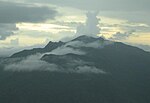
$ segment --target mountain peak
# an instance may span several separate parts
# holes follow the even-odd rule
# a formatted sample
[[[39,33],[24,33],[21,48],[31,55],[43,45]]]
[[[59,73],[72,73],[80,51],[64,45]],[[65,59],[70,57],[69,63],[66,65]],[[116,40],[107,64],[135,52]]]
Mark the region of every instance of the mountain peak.
[[[83,36],[80,36],[72,40],[73,41],[81,41],[86,43],[93,42],[99,40],[103,40],[101,41],[105,40],[101,37],[96,37],[98,38],[85,35],[81,35]]]
[[[54,42],[50,41],[45,47],[46,48],[55,47],[56,46],[60,46],[64,44],[65,43],[61,41],[57,42]]]

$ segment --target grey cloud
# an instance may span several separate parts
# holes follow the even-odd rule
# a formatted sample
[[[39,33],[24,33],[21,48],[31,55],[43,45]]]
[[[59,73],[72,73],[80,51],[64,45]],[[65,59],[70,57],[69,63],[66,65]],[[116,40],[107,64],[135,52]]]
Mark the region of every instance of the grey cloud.
[[[134,11],[124,11],[126,12],[118,11],[109,11],[105,12],[104,10],[104,12],[100,12],[100,15],[102,15],[106,17],[114,18],[124,20],[128,20],[129,22],[138,23],[142,23],[149,24],[150,26],[150,19],[149,21],[150,13],[149,14],[150,9],[149,8],[149,11],[142,11],[138,10]]]
[[[16,26],[16,24],[8,24],[0,23],[0,40],[4,40],[9,36],[14,35],[14,31],[17,31],[18,29]]]
[[[136,31],[133,30],[131,31],[122,33],[120,32],[116,32],[116,34],[112,34],[114,35],[110,38],[108,39],[117,40],[123,40],[129,38],[131,36],[137,36],[133,33]]]
[[[38,2],[49,3],[54,4],[62,6],[74,7],[75,8],[86,10],[96,10],[111,11],[135,11],[139,10],[142,11],[140,10],[149,11],[150,9],[150,5],[149,7],[150,1],[148,0],[135,0],[137,1],[133,0],[25,0],[28,1]]]
[[[60,6],[78,8],[84,10],[99,10],[101,15],[113,18],[113,17],[115,18],[129,20],[131,22],[142,22],[150,24],[150,20],[149,19],[150,15],[149,10],[150,12],[150,5],[149,7],[150,1],[150,0],[62,0],[33,0],[31,1],[37,2],[50,3],[55,4]]]
[[[99,10],[101,15],[113,18],[113,17],[115,18],[129,20],[131,22],[142,22],[150,24],[150,20],[149,19],[150,15],[149,10],[150,12],[150,8],[149,3],[150,5],[150,0],[62,0],[64,1],[60,0],[24,0],[27,1],[32,2],[49,3],[54,4],[59,6],[70,7],[77,8],[83,10]]]
[[[102,32],[111,32],[112,31],[113,33],[114,29],[114,28],[119,27],[121,30],[126,31],[133,31],[134,30],[139,33],[140,32],[145,33],[150,32],[150,26],[146,24],[142,23],[138,23],[124,22],[126,23],[118,24],[110,24],[112,25],[105,23],[101,23],[101,25],[100,25],[102,29],[101,28]]]
[[[117,0],[62,0],[64,1],[60,0],[22,0],[25,1],[36,3],[47,3],[54,4],[58,6],[70,7],[77,8],[83,10],[99,10],[101,15],[108,17],[122,19],[129,20],[131,22],[140,22],[150,24],[150,20],[149,19],[150,15],[149,10],[150,12],[150,5],[149,7],[150,1],[150,0]]]
[[[22,3],[18,3],[8,2],[0,1],[0,40],[4,40],[8,37],[12,35],[14,35],[14,31],[16,31],[19,29],[16,27],[16,23],[23,22],[40,22],[44,21],[48,19],[54,19],[57,14],[57,10],[56,12],[54,9],[43,6],[39,6],[28,4]]]
[[[18,3],[6,2],[0,1],[0,23],[11,23],[26,22],[39,22],[44,21],[48,19],[54,19],[57,14],[57,10],[56,12],[54,9],[43,6],[30,5],[28,4]]]
[[[123,30],[127,31],[128,30],[128,31],[136,30],[136,32],[150,32],[150,26],[146,24],[140,24],[140,23],[138,24],[138,23],[129,23],[128,21],[127,24],[121,25],[120,26]],[[127,24],[129,24],[127,25]]]

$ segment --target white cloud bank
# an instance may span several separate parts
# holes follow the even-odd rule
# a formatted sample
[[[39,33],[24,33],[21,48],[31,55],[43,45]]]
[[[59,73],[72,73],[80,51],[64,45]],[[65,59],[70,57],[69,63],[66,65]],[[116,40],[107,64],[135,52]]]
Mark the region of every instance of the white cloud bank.
[[[71,65],[79,65],[75,68],[70,68],[68,69],[60,67],[58,65],[50,63],[48,63],[44,61],[40,60],[40,59],[42,55],[41,54],[38,54],[30,56],[23,60],[19,62],[13,63],[11,63],[5,66],[4,70],[6,71],[21,72],[25,72],[40,71],[55,72],[71,73],[87,73],[102,74],[106,74],[106,72],[93,66],[88,66],[82,62],[81,61],[75,62]],[[66,66],[70,66],[70,64],[66,64]]]
[[[81,66],[77,67],[75,72],[80,73],[93,73],[100,74],[98,73],[102,74],[106,74],[106,72],[93,66],[93,67],[88,66],[84,65],[86,66]]]
[[[80,55],[84,55],[85,53],[84,52],[77,49],[73,49],[69,47],[63,46],[62,46],[58,48],[49,53],[45,53],[48,54],[52,54],[59,55],[63,55],[71,53]]]
[[[27,58],[21,61],[16,63],[12,63],[6,66],[5,66],[4,70],[9,71],[29,71],[27,72],[34,71],[57,71],[57,66],[54,64],[50,64],[44,61],[42,61],[40,60],[41,54],[36,54],[38,55],[34,55],[30,56]]]
[[[103,40],[105,41],[98,40],[97,41],[86,43],[85,43],[81,41],[75,41],[69,42],[65,45],[67,46],[78,47],[84,47],[97,48],[103,48],[104,46],[113,44],[113,42],[111,41]]]

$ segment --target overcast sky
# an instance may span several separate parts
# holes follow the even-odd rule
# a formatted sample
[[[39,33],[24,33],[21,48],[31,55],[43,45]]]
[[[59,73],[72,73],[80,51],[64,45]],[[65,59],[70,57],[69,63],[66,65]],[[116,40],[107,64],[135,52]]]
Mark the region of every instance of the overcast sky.
[[[53,41],[65,40],[72,37],[76,34],[76,30],[79,25],[86,25],[86,20],[88,16],[86,18],[86,13],[89,11],[99,12],[96,17],[100,20],[98,25],[100,32],[98,35],[102,35],[108,39],[137,44],[150,45],[150,18],[149,20],[150,14],[150,0],[12,0],[14,1],[6,0],[0,0],[0,51],[3,48],[25,47],[29,46],[45,44],[50,40]],[[91,20],[90,22],[92,22],[92,18]]]

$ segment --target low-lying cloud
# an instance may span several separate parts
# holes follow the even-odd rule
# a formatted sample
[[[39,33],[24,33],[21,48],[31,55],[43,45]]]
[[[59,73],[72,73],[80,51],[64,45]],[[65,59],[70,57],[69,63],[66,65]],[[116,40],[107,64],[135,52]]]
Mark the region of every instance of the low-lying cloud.
[[[113,42],[111,41],[103,40],[105,41],[98,40],[97,41],[86,43],[85,43],[81,41],[75,41],[69,42],[65,45],[67,46],[78,47],[76,48],[80,47],[84,47],[97,48],[103,48],[104,46],[113,44]]]
[[[95,67],[96,66],[90,66],[86,64],[88,63],[78,60],[80,61],[72,60],[73,61],[69,64],[64,64],[67,66],[65,67],[70,67],[69,69],[67,68],[59,67],[61,66],[53,63],[48,63],[44,61],[40,60],[40,59],[42,55],[43,54],[38,54],[30,56],[25,59],[18,62],[14,60],[9,60],[9,64],[5,65],[5,66],[4,70],[7,71],[20,72],[24,72],[41,71],[54,72],[71,73],[87,73],[102,74],[106,74],[106,72],[102,70]],[[89,62],[88,64],[90,64]]]
[[[106,41],[101,41],[97,40],[97,41],[86,43],[85,43],[81,41],[73,41],[69,42],[62,46],[53,50],[53,51],[46,53],[45,53],[42,55],[48,54],[61,55],[65,55],[71,53],[71,54],[84,55],[86,54],[86,52],[81,50],[80,47],[86,47],[95,48],[99,49],[104,47],[104,46],[113,44],[113,42],[105,40]]]
[[[5,66],[4,70],[9,71],[15,71],[22,72],[26,71],[24,72],[29,71],[27,72],[34,71],[57,71],[57,66],[54,64],[50,64],[44,61],[41,61],[40,59],[41,55],[39,54],[30,56],[27,58],[19,62],[14,63],[10,63],[10,64]]]
[[[45,53],[48,54],[52,54],[59,55],[63,55],[71,53],[74,54],[82,55],[86,54],[82,51],[77,49],[69,48],[71,47],[62,46],[58,48],[49,53]]]
[[[98,73],[105,74],[106,74],[106,72],[93,66],[94,67],[90,66],[84,65],[86,66],[81,66],[77,67],[75,72],[80,73],[93,73],[100,74]]]

